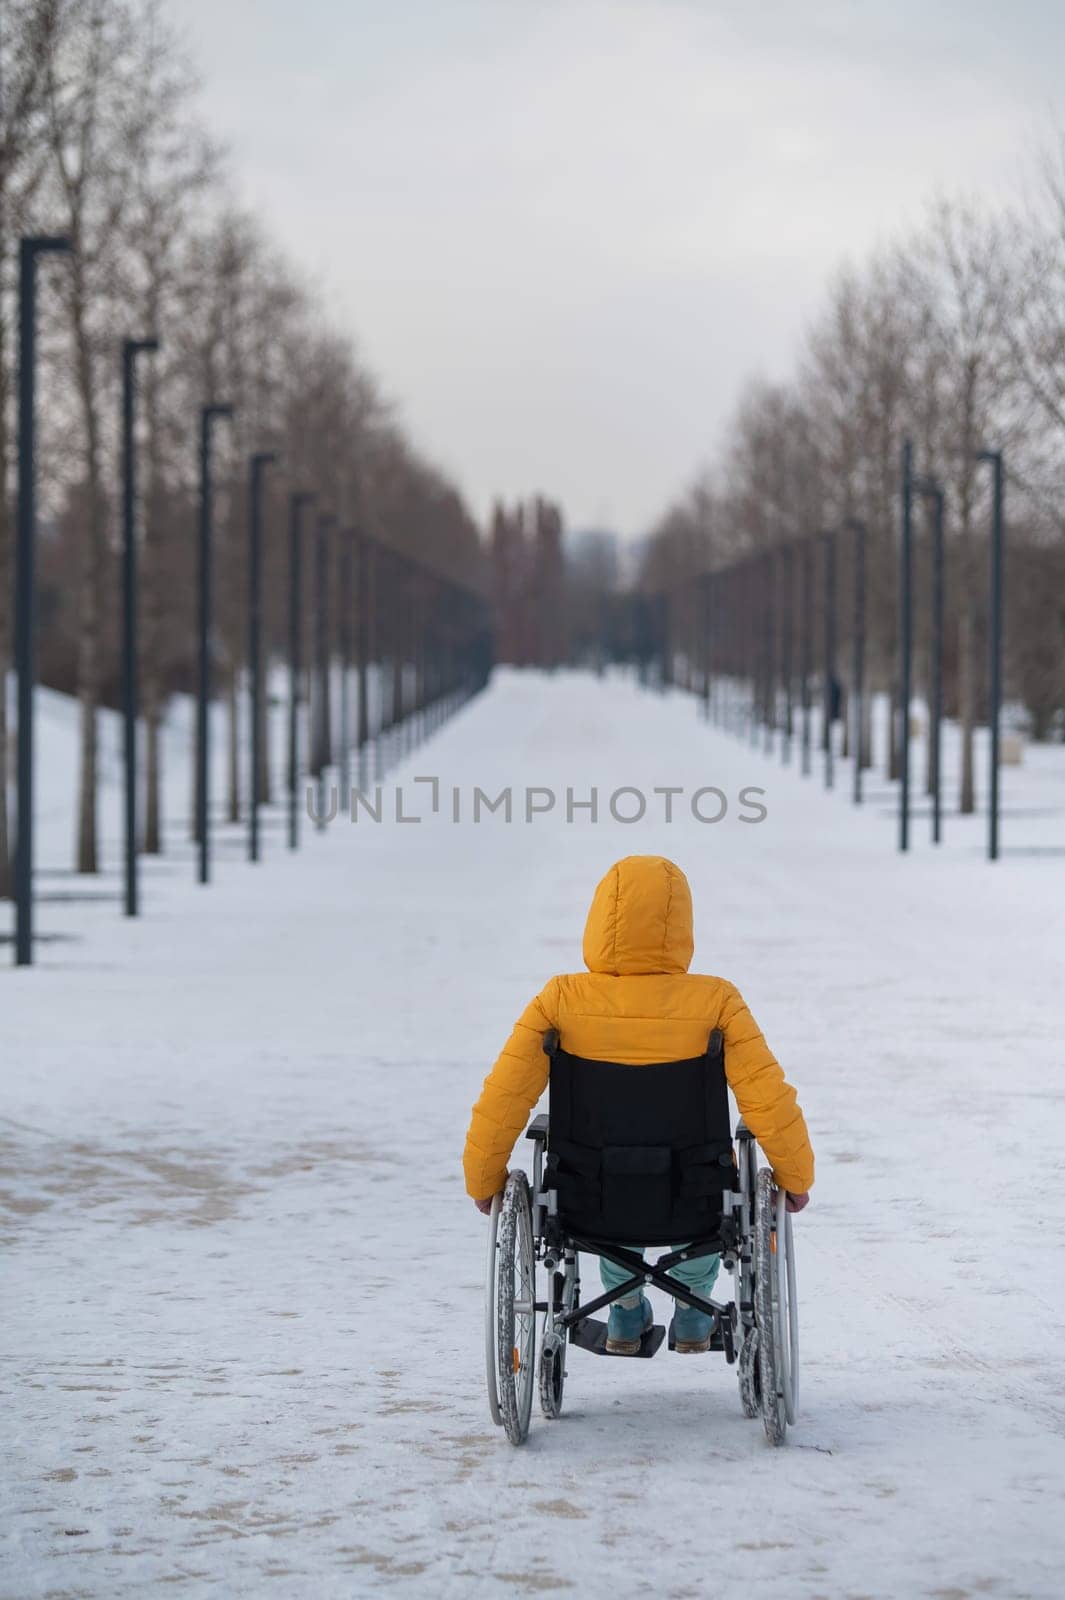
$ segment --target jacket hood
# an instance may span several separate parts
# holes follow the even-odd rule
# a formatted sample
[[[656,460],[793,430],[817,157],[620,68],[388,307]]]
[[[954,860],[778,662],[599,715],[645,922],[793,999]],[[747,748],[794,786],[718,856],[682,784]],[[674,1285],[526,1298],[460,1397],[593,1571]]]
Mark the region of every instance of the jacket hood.
[[[694,951],[692,902],[688,881],[678,866],[661,856],[628,856],[612,866],[597,886],[586,924],[583,943],[583,960],[590,971],[610,975],[675,974],[687,971]]]

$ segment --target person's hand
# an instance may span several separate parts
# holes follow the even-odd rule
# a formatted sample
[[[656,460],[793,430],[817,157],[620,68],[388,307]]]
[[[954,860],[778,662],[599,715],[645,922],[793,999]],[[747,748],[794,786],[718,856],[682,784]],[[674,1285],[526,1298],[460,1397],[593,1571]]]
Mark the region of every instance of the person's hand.
[[[492,1208],[494,1197],[489,1197],[473,1201],[477,1210],[484,1215],[489,1215]]]
[[[796,1194],[786,1191],[785,1200],[785,1208],[790,1213],[797,1213],[803,1210],[809,1203],[810,1198],[809,1191]]]

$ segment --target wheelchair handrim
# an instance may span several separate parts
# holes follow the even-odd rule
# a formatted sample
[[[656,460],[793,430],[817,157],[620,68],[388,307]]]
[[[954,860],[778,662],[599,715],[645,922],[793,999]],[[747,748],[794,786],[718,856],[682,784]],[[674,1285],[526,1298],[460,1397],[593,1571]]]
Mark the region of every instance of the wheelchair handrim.
[[[486,1381],[490,1415],[494,1424],[501,1426],[503,1421],[499,1406],[497,1362],[497,1346],[496,1261],[501,1194],[497,1194],[493,1199],[489,1218],[485,1294],[485,1337]]]

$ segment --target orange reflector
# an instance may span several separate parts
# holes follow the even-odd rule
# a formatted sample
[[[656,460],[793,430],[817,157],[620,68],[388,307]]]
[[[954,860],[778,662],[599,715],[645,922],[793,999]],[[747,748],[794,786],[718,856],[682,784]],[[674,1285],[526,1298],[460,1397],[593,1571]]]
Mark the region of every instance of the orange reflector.
[[[520,1362],[519,1351],[517,1347],[513,1347],[512,1356],[513,1371],[515,1375],[519,1372]]]
[[[770,1236],[770,1247],[771,1253],[775,1255],[777,1252],[777,1241],[775,1231]]]

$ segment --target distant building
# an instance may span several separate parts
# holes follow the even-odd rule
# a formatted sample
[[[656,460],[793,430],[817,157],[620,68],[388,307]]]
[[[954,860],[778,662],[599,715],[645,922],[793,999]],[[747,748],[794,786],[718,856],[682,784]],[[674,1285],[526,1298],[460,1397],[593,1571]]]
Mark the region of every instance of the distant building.
[[[559,508],[539,495],[529,504],[520,503],[511,510],[498,502],[493,511],[491,538],[492,583],[496,623],[496,659],[514,665],[557,666],[567,658],[566,591],[562,514]]]

